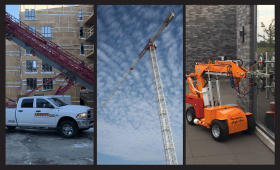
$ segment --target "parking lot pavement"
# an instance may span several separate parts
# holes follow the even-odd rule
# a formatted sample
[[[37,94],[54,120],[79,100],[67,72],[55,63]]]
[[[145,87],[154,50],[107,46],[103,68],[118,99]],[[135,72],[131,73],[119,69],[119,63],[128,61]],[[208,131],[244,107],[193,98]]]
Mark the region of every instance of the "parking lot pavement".
[[[93,148],[94,132],[93,128],[79,133],[73,138],[64,138],[54,130],[47,130],[25,129],[16,128],[15,130],[10,130],[6,129],[6,164],[9,165],[74,165],[93,165]]]
[[[275,154],[254,134],[250,135],[246,135],[241,132],[230,134],[228,139],[224,142],[217,142],[212,138],[210,130],[205,127],[197,125],[192,126],[187,123],[186,119],[186,142],[185,146],[186,154],[186,164],[240,164],[252,164],[250,165],[259,164],[275,164]],[[231,88],[230,83],[226,81],[220,83],[221,87],[221,96],[223,103],[221,104],[237,104],[237,96],[235,90]],[[189,94],[189,86],[190,85],[186,84],[186,93]],[[215,83],[213,83],[213,88],[214,94],[216,97],[215,87],[216,89]],[[186,109],[192,105],[186,103]]]

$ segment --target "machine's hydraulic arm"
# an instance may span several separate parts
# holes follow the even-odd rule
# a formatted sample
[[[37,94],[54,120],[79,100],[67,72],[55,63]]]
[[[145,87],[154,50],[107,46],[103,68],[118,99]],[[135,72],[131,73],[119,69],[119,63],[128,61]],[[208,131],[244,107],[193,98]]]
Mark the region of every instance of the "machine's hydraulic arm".
[[[212,88],[210,77],[211,75],[216,77],[217,89],[218,97],[221,105],[218,76],[226,76],[230,77],[231,83],[232,88],[235,88],[239,97],[240,98],[244,97],[244,92],[245,92],[246,88],[254,83],[249,84],[245,89],[243,93],[240,93],[239,88],[239,82],[244,78],[248,77],[247,74],[249,70],[250,70],[256,65],[263,62],[259,62],[254,65],[250,68],[249,69],[245,69],[244,67],[239,64],[238,60],[216,60],[214,65],[210,60],[207,64],[202,64],[202,63],[195,65],[195,73],[192,73],[188,75],[187,80],[189,83],[190,90],[189,93],[189,97],[198,98],[200,98],[204,100],[204,101],[205,106],[214,106],[212,92],[211,90]],[[209,88],[205,88],[205,80],[206,82],[205,76],[208,76],[209,80],[208,79],[208,84]],[[195,86],[192,77],[196,77],[197,82]],[[235,83],[233,80],[234,76],[236,79]],[[209,93],[209,97],[207,96]]]

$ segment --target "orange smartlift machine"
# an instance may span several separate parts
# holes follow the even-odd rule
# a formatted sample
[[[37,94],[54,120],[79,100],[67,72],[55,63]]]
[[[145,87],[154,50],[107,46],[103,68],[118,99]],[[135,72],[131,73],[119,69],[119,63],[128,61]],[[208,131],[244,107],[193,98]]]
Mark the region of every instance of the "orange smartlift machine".
[[[255,64],[248,70],[242,66],[243,62],[242,60],[226,60],[226,57],[221,57],[221,60],[216,60],[214,65],[211,60],[206,64],[199,63],[195,65],[195,73],[192,73],[187,76],[187,80],[189,84],[190,90],[188,95],[186,95],[186,103],[193,105],[187,108],[186,115],[187,121],[191,126],[196,124],[204,126],[211,129],[211,133],[214,140],[221,142],[226,140],[229,134],[235,133],[241,131],[245,133],[251,134],[255,129],[256,124],[252,114],[248,112],[244,113],[243,111],[239,109],[239,105],[234,104],[230,104],[222,105],[220,94],[220,88],[218,76],[230,76],[231,86],[236,89],[239,98],[243,97],[247,94],[253,90],[250,91],[244,95],[245,92],[248,86],[255,84],[255,83],[249,84],[245,89],[242,95],[240,94],[239,89],[239,83],[241,79],[250,76],[246,76],[247,72],[257,65],[257,64],[264,63],[263,61]],[[216,81],[218,100],[214,102],[214,98],[212,92],[212,87],[211,80],[210,76],[216,76]],[[196,81],[196,84],[194,85],[193,77]],[[233,77],[237,80],[234,83]],[[207,74],[208,76],[208,82],[207,79]],[[208,87],[205,86],[208,84]],[[254,90],[259,88],[255,88]]]

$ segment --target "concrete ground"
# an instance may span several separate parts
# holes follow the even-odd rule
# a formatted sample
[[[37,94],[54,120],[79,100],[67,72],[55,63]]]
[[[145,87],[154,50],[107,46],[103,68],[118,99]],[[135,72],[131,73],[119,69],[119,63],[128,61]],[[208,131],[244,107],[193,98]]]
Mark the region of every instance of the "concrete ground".
[[[246,135],[241,132],[229,135],[229,138],[224,142],[217,142],[212,138],[210,130],[205,127],[197,125],[192,126],[188,124],[186,120],[186,143],[185,147],[186,151],[186,164],[235,164],[239,165],[248,164],[275,164],[275,154],[254,134],[250,135]],[[221,88],[220,87],[222,104],[237,104],[237,97],[235,89],[231,88],[230,81],[223,81],[225,82],[220,82]],[[212,82],[215,99],[216,100],[216,84]],[[186,93],[189,94],[189,85],[190,84],[186,83]],[[186,109],[192,105],[186,104]]]
[[[10,130],[6,129],[6,164],[9,165],[93,165],[93,135],[94,131],[93,128],[82,132],[78,134],[73,138],[67,139],[56,133],[57,132],[53,130],[21,129],[17,128],[14,130]]]

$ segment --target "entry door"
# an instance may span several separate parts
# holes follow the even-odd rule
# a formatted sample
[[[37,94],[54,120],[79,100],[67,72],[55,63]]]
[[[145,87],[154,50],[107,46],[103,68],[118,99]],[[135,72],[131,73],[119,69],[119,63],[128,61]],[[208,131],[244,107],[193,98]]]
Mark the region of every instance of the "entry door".
[[[16,115],[17,121],[19,126],[33,126],[35,125],[34,116],[34,109],[36,108],[33,108],[34,99],[32,98],[22,99],[21,108],[20,106],[18,110],[17,108]]]
[[[55,107],[49,102],[45,99],[43,99],[37,98],[36,100],[35,115],[34,113],[35,119],[35,123],[37,127],[56,127],[56,119],[55,115],[56,111]]]

